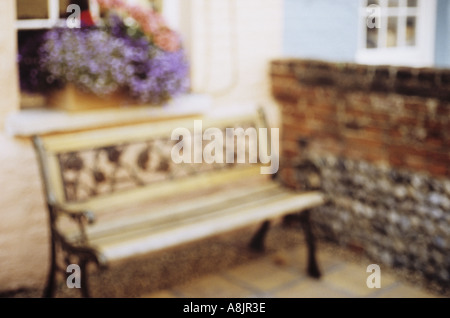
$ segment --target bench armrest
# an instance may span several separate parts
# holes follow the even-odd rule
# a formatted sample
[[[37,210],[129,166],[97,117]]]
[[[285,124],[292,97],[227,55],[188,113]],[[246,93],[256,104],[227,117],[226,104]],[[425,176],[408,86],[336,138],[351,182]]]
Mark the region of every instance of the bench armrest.
[[[52,206],[56,214],[63,214],[74,219],[80,220],[80,221],[84,219],[88,224],[93,224],[95,221],[95,214],[93,211],[87,210],[80,210],[82,211],[76,210],[72,210],[60,205],[54,204]]]

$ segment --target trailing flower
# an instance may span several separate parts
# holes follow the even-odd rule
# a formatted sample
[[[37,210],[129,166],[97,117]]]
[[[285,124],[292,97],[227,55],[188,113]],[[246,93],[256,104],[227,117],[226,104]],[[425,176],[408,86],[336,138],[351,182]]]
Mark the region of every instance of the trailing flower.
[[[81,90],[103,96],[122,90],[141,102],[160,103],[189,90],[189,65],[177,34],[165,26],[160,15],[150,9],[139,13],[136,7],[126,6],[119,0],[99,0],[100,4],[109,6],[110,12],[103,21],[103,25],[80,29],[58,28],[51,29],[44,33],[41,40],[38,44],[37,55],[32,58],[33,48],[22,46],[19,57],[19,63],[21,70],[21,87],[29,91],[44,91],[70,83],[74,84]]]

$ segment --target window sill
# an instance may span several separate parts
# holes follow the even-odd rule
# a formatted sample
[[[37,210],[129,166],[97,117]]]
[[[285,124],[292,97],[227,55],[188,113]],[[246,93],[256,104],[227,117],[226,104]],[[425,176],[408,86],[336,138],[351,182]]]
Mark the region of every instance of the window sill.
[[[66,131],[71,131],[126,124],[145,121],[161,120],[192,115],[205,114],[211,107],[212,102],[210,97],[206,95],[196,94],[189,94],[173,100],[166,105],[157,107],[140,107],[96,110],[81,112],[69,112],[61,110],[43,108],[22,110],[10,114],[7,118],[5,126],[6,132],[9,136],[18,137],[25,137],[37,134],[42,134]]]

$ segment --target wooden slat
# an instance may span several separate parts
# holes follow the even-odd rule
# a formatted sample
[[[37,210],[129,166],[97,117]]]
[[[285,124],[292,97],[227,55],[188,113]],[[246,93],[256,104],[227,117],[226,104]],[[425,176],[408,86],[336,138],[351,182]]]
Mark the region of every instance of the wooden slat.
[[[43,137],[45,149],[50,152],[64,152],[77,151],[85,149],[90,149],[98,147],[104,147],[121,144],[133,141],[139,141],[148,139],[152,137],[162,136],[170,138],[170,132],[177,127],[185,127],[189,129],[193,128],[194,120],[188,121],[169,121],[160,123],[144,124],[111,128],[81,132],[48,136]]]
[[[110,209],[119,207],[125,204],[136,204],[136,203],[163,197],[169,197],[176,198],[177,194],[185,193],[197,189],[212,187],[221,184],[225,184],[242,179],[254,176],[260,173],[260,166],[255,164],[247,167],[237,167],[230,169],[211,171],[175,180],[170,180],[163,182],[152,184],[146,186],[109,194],[93,198],[86,202],[74,203],[68,203],[63,206],[70,210],[93,210],[93,211]]]
[[[208,213],[204,209],[215,210],[219,210],[228,205],[233,204],[238,204],[244,200],[249,200],[249,198],[256,198],[259,196],[267,196],[267,193],[274,193],[278,191],[282,191],[279,185],[273,182],[263,182],[254,186],[248,187],[233,188],[228,190],[218,190],[208,195],[204,195],[195,193],[191,198],[182,201],[176,200],[163,204],[156,204],[151,201],[144,205],[140,205],[134,209],[141,210],[136,213],[132,213],[128,208],[128,214],[123,214],[112,220],[95,224],[87,229],[89,236],[94,239],[102,235],[116,231],[124,231],[128,228],[135,228],[136,224],[140,227],[149,226],[150,222],[154,225],[172,221],[184,217],[191,215],[197,215],[203,213]]]
[[[289,194],[282,191],[264,191],[266,192],[241,197],[223,205],[206,205],[198,209],[187,209],[182,211],[177,214],[170,217],[163,217],[156,219],[152,222],[136,223],[124,228],[120,227],[113,230],[115,231],[100,233],[104,236],[91,236],[92,240],[96,242],[105,242],[117,241],[115,242],[127,241],[131,238],[148,235],[148,233],[160,232],[173,227],[182,227],[188,224],[207,219],[213,219],[219,216],[227,214],[232,214],[239,210],[244,211],[252,208],[261,207],[266,204],[276,201],[280,201],[289,198]]]
[[[61,152],[76,151],[84,149],[89,149],[97,147],[102,147],[130,142],[146,140],[157,136],[162,137],[170,138],[172,131],[177,128],[182,127],[193,130],[195,120],[202,120],[202,128],[213,127],[221,128],[219,127],[231,128],[239,122],[253,121],[257,123],[255,116],[249,115],[245,117],[233,117],[220,119],[218,118],[206,118],[202,117],[179,120],[130,125],[121,127],[105,128],[88,131],[44,136],[42,137],[46,151],[53,152]]]
[[[315,207],[323,203],[323,197],[321,193],[317,192],[310,192],[303,194],[289,194],[280,198],[275,198],[269,202],[265,200],[258,204],[246,208],[236,207],[230,210],[225,209],[221,212],[216,212],[214,216],[206,215],[192,219],[191,222],[184,220],[182,225],[175,223],[169,226],[159,230],[155,229],[149,229],[145,232],[138,232],[139,235],[133,238],[125,233],[121,236],[116,236],[110,241],[94,240],[92,243],[110,260],[118,259],[141,253],[145,253],[173,246],[179,244],[207,237],[263,221],[269,219],[273,219],[289,213],[294,213],[306,209]]]

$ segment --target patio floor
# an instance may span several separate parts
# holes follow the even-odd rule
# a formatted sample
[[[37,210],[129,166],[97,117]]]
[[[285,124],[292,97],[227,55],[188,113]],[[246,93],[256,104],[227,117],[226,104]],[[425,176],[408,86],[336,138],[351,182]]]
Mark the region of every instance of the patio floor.
[[[246,228],[222,235],[144,256],[137,256],[133,259],[111,265],[108,271],[99,271],[92,268],[89,282],[92,298],[99,298],[428,298],[449,297],[438,292],[418,275],[398,270],[394,271],[381,265],[381,288],[368,288],[366,282],[370,274],[366,271],[368,266],[373,263],[361,253],[342,248],[328,242],[318,241],[318,262],[323,276],[319,279],[312,279],[306,275],[306,248],[302,231],[295,227],[286,227],[279,225],[271,228],[268,234],[265,253],[252,252],[248,247],[248,242],[257,228]],[[81,295],[77,289],[68,289],[64,280],[59,279],[56,297],[64,298],[77,298]],[[3,296],[18,298],[34,298],[41,297],[44,285],[34,290],[28,290]]]
[[[331,247],[319,249],[318,257],[322,272],[322,278],[318,280],[308,277],[305,272],[305,245],[297,247],[288,248],[238,266],[215,273],[211,273],[197,279],[157,292],[141,295],[150,298],[292,298],[429,298],[433,298],[441,296],[413,283],[409,283],[381,267],[381,288],[370,289],[365,282],[370,274],[365,271],[370,263],[354,259],[350,261],[347,257],[334,254]]]

